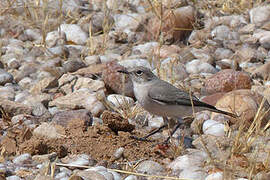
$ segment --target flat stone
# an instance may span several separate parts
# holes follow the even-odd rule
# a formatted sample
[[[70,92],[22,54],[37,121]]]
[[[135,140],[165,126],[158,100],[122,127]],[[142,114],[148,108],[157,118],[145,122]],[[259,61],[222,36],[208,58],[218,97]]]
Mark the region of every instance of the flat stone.
[[[61,109],[86,109],[90,111],[93,115],[94,116],[98,116],[105,108],[101,101],[98,100],[98,98],[105,98],[104,92],[101,91],[97,92],[93,92],[88,89],[84,88],[85,89],[80,89],[72,93],[65,95],[67,96],[62,96],[57,98],[50,102],[49,101],[49,106],[56,106]]]

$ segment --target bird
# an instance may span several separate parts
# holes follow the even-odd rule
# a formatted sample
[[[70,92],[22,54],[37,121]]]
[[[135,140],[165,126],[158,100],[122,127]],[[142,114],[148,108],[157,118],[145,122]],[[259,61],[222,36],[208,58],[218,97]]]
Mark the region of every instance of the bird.
[[[188,116],[192,115],[193,111],[196,112],[204,110],[208,110],[214,112],[219,113],[230,116],[234,118],[238,117],[237,115],[229,112],[223,111],[218,109],[214,106],[201,101],[195,96],[188,93],[159,78],[148,68],[141,66],[136,66],[136,67],[121,69],[123,70],[118,70],[119,73],[123,73],[128,75],[131,79],[133,86],[133,90],[135,97],[140,105],[147,111],[154,115],[162,116],[165,121],[164,125],[154,132],[158,132],[168,124],[168,117],[179,120],[175,129],[171,132],[171,136],[177,129],[182,123],[182,117]],[[144,137],[149,137],[148,135]]]

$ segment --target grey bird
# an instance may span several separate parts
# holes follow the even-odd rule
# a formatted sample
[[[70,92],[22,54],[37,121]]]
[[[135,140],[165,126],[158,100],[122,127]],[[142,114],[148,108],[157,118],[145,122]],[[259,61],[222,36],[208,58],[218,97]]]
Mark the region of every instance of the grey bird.
[[[162,116],[166,121],[168,117],[180,119],[183,117],[192,115],[193,111],[197,112],[203,110],[207,110],[227,115],[236,118],[238,116],[229,112],[222,111],[211,105],[201,101],[196,97],[192,95],[190,100],[190,94],[177,88],[171,84],[158,78],[150,69],[140,66],[135,67],[127,69],[118,71],[118,72],[128,74],[132,81],[134,94],[140,105],[146,110],[151,113],[155,115]],[[178,127],[181,126],[179,122]],[[192,103],[193,105],[194,108],[192,108]]]

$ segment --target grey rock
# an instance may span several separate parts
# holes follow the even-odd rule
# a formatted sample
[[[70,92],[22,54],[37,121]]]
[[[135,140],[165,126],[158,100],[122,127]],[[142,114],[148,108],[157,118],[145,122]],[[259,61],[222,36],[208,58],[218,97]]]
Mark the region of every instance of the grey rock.
[[[270,15],[270,6],[268,5],[264,6],[262,6],[256,7],[252,9],[249,11],[250,19],[251,23],[255,24],[257,26],[262,26],[265,22],[269,21]]]
[[[60,97],[53,100],[54,101],[49,102],[49,106],[56,106],[60,108],[61,109],[67,109],[65,108],[71,109],[75,109],[82,108],[90,110],[94,117],[95,116],[99,115],[105,108],[101,101],[98,100],[98,98],[103,98],[105,97],[104,92],[93,92],[87,89],[80,89],[70,94],[68,94],[65,96]]]
[[[215,58],[218,60],[226,59],[230,59],[232,57],[233,53],[230,49],[221,48],[217,48],[215,52]]]
[[[13,80],[13,76],[9,73],[4,70],[5,69],[0,69],[0,85],[5,85],[7,83],[11,83]]]
[[[13,175],[8,177],[7,176],[6,180],[22,180],[19,176]]]
[[[138,178],[134,175],[130,175],[128,176],[123,180],[137,180]]]
[[[216,27],[212,30],[211,35],[214,40],[218,40],[222,41],[228,39],[228,37],[231,31],[230,31],[229,27],[224,25],[221,25]]]
[[[90,56],[85,57],[84,62],[87,64],[85,65],[90,65],[97,64],[101,63],[101,61],[99,57],[100,56],[94,55]]]
[[[21,165],[25,163],[28,163],[32,161],[32,158],[30,154],[29,153],[25,153],[25,154],[20,155],[13,159],[13,163],[17,164],[21,164]]]
[[[82,45],[86,43],[88,36],[77,24],[61,24],[60,27],[61,31],[65,32],[67,40],[67,41],[71,41],[77,44]]]
[[[64,128],[58,125],[57,125],[50,123],[43,122],[43,123],[36,128],[35,129],[34,128],[33,135],[37,135],[36,136],[45,138],[50,139],[56,139],[65,137],[65,132]]]
[[[161,165],[158,163],[151,160],[147,160],[142,162],[137,166],[137,167],[136,171],[140,173],[152,174],[153,175],[159,174],[165,170],[165,168]]]
[[[79,60],[69,60],[63,63],[63,67],[66,73],[67,72],[74,72],[82,68],[87,66],[81,61]]]
[[[82,124],[86,125],[86,127],[92,125],[93,118],[91,113],[90,111],[85,109],[80,109],[82,110],[76,110],[62,111],[58,112],[53,116],[52,121],[53,122],[64,127],[67,127],[68,123],[73,120],[79,121],[78,122],[78,123],[82,121]]]
[[[34,82],[33,81],[30,77],[26,77],[22,79],[17,83],[24,89],[28,89],[32,86]]]
[[[107,98],[107,100],[117,107],[118,108],[123,108],[130,107],[134,104],[134,100],[132,98],[125,96],[117,94],[110,94]]]
[[[15,91],[13,87],[11,86],[7,86],[3,87],[0,87],[0,98],[7,99],[13,101],[14,101],[15,97]]]

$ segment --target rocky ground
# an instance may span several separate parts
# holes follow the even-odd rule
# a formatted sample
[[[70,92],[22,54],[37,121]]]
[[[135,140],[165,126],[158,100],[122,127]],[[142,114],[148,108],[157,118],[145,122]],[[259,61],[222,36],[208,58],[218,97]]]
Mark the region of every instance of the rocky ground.
[[[0,179],[15,180],[25,179],[46,180],[54,179],[59,180],[96,179],[100,180],[173,179],[205,179],[209,180],[232,179],[270,179],[270,116],[269,112],[270,90],[270,6],[268,1],[183,1],[179,0],[163,1],[150,0],[146,1],[137,0],[133,1],[69,0],[14,1],[2,0],[0,6],[0,108],[1,112],[0,127]],[[164,124],[163,118],[152,115],[142,109],[134,97],[131,80],[121,74],[117,70],[139,65],[150,68],[161,78],[188,92],[191,92],[203,101],[216,106],[219,109],[237,114],[239,118],[233,118],[223,115],[206,111],[198,112],[177,130],[168,144],[160,144],[170,135],[170,128],[162,130],[147,141],[138,141],[131,137],[141,137]],[[187,148],[184,143],[184,136],[192,139],[192,146]]]

